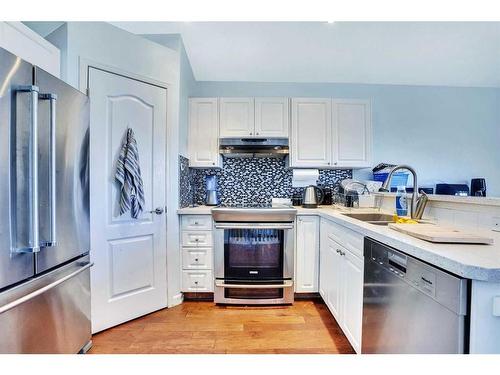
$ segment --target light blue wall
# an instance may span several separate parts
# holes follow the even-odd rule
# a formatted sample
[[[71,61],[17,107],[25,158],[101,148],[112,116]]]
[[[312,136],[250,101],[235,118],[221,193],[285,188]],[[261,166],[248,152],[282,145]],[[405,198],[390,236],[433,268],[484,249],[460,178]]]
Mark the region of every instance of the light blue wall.
[[[179,86],[179,153],[188,158],[188,126],[189,98],[193,93],[196,87],[196,83],[190,62],[189,60],[180,34],[150,34],[142,36],[145,38],[179,52],[180,77]]]
[[[467,183],[474,177],[486,177],[489,195],[500,196],[500,89],[411,86],[388,85],[292,83],[207,82],[197,82],[193,96],[270,96],[363,98],[372,100],[372,117],[374,133],[374,164],[381,162],[410,164],[417,169],[420,185],[434,186],[436,182]],[[364,178],[370,175],[370,169],[355,171],[355,177]]]

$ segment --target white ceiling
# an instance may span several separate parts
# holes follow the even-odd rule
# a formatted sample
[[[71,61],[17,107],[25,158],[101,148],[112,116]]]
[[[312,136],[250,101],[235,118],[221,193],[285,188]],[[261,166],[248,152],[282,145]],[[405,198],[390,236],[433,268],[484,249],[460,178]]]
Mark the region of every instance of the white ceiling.
[[[181,34],[196,79],[200,81],[298,82],[326,82],[349,83],[427,85],[477,87],[500,87],[500,22],[336,22],[331,24],[324,22],[111,22],[116,26],[136,34]],[[43,35],[62,24],[58,22],[25,22]]]
[[[202,81],[308,82],[333,82],[356,83],[500,87],[500,23],[392,22],[336,22],[331,24],[324,22],[114,22],[115,25],[136,34],[161,34],[178,33],[182,36],[196,79]]]

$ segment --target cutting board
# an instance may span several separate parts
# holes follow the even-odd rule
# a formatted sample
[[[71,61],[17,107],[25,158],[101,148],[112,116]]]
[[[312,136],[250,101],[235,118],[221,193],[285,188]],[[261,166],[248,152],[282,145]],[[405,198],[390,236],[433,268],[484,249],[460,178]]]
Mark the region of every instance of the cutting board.
[[[440,243],[456,243],[479,244],[493,244],[493,238],[484,236],[458,229],[432,224],[403,224],[391,223],[387,226],[392,229],[417,238],[431,242]]]

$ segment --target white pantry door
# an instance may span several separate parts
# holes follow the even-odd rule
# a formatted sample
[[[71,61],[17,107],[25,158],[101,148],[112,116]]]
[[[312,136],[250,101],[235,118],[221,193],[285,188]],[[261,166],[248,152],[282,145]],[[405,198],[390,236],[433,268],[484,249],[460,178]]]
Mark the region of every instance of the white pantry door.
[[[90,165],[91,259],[95,264],[91,271],[92,331],[97,332],[167,306],[166,235],[166,217],[164,211],[166,203],[165,183],[166,143],[166,114],[167,90],[159,87],[90,67],[89,72],[90,115]],[[128,127],[132,128],[135,134],[139,152],[139,158],[145,194],[145,211],[136,219],[131,218],[130,213],[119,216],[119,186],[115,178],[116,162]],[[159,208],[158,213],[149,212]]]

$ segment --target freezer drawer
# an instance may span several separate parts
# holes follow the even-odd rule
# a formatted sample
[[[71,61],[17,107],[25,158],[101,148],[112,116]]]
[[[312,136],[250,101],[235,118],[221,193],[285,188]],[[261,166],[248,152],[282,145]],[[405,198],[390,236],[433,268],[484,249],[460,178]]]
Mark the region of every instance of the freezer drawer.
[[[89,257],[85,256],[64,266],[0,294],[0,353],[78,353],[91,339],[90,304],[90,266]]]

